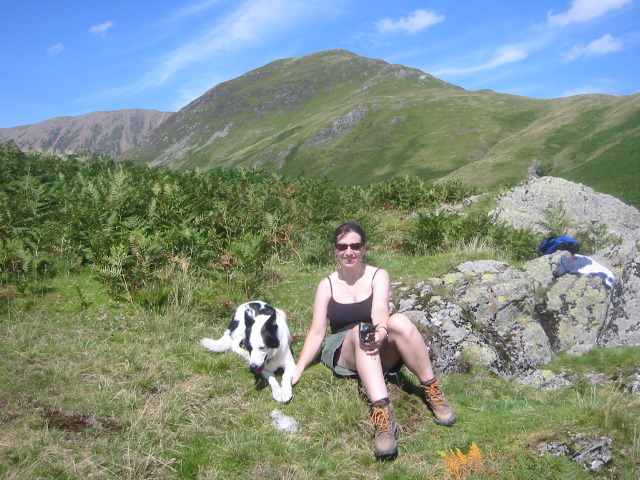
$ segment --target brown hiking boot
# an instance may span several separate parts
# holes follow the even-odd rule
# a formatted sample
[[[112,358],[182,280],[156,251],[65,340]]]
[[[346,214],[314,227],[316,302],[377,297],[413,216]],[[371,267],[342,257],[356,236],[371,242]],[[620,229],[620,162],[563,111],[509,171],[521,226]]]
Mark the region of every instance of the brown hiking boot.
[[[373,410],[371,420],[375,428],[374,441],[374,454],[376,458],[381,458],[396,456],[398,451],[397,444],[397,439],[399,432],[399,428],[395,420],[392,406],[383,402],[379,402],[373,405]]]
[[[439,425],[449,426],[454,424],[456,420],[456,416],[452,408],[446,399],[439,381],[435,380],[428,384],[423,384],[426,403],[433,413],[435,417],[435,422]]]

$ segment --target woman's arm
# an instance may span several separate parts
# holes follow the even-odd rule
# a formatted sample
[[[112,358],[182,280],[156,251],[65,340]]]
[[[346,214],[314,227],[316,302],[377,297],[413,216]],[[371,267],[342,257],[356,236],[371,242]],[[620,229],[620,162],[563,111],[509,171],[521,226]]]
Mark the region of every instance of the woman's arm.
[[[371,314],[374,325],[386,327],[388,322],[389,314],[390,286],[390,277],[388,271],[379,268],[373,282],[373,301]]]
[[[390,283],[390,277],[388,272],[383,269],[379,269],[376,274],[373,283],[373,298],[371,315],[373,323],[376,327],[376,339],[375,344],[379,346],[386,338],[388,334],[387,326],[389,317]]]
[[[331,295],[328,278],[324,278],[319,284],[315,296],[312,322],[297,363],[296,368],[292,376],[292,386],[298,382],[306,368],[311,364],[321,347],[326,335],[327,327],[327,311],[328,303]]]

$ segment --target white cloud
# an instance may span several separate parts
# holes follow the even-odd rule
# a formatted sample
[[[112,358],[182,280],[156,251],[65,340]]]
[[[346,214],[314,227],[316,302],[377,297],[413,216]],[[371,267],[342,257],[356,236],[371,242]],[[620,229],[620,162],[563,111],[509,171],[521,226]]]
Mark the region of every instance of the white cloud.
[[[158,62],[158,66],[134,84],[125,89],[137,91],[162,85],[183,70],[196,64],[209,60],[219,54],[229,55],[229,51],[251,48],[275,34],[296,25],[304,18],[314,18],[321,9],[325,8],[321,3],[317,5],[313,2],[291,2],[287,0],[251,0],[239,4],[227,17],[218,17],[215,24],[211,25],[207,31],[169,52]],[[204,2],[207,6],[212,3]]]
[[[64,45],[60,43],[56,43],[58,44],[53,45],[46,50],[47,53],[51,55],[57,55],[61,53],[64,49]]]
[[[571,96],[589,94],[596,94],[601,93],[604,91],[602,87],[598,86],[590,85],[581,85],[583,86],[578,86],[563,92],[562,96],[566,97]]]
[[[115,26],[115,22],[113,21],[108,21],[101,24],[90,27],[89,32],[94,35],[103,37],[106,36],[107,31],[111,29],[111,28]]]
[[[396,21],[386,18],[378,22],[378,30],[383,33],[390,33],[403,32],[412,34],[422,30],[440,22],[444,21],[445,17],[425,10],[416,10],[407,17],[404,17]]]
[[[220,3],[220,0],[206,0],[185,6],[183,9],[176,12],[171,16],[170,21],[177,21],[191,16],[195,14],[199,14],[216,5]]]
[[[214,86],[225,80],[224,78],[218,75],[210,75],[205,78],[199,80],[179,89],[177,98],[174,99],[170,107],[171,111],[177,111],[199,97],[203,95]]]
[[[614,37],[609,34],[607,34],[602,37],[591,42],[587,46],[579,45],[574,46],[565,56],[565,61],[570,62],[582,57],[588,58],[603,55],[621,50],[624,45],[624,41]]]
[[[558,14],[553,14],[553,10],[548,13],[548,21],[551,26],[558,26],[563,27],[575,23],[580,23],[589,21],[602,16],[614,10],[619,9],[633,1],[634,0],[573,0],[568,11]]]
[[[524,47],[512,45],[508,45],[499,48],[492,59],[484,63],[467,67],[457,68],[447,68],[434,72],[434,75],[451,74],[464,74],[493,69],[502,66],[518,62],[528,57],[528,51]]]

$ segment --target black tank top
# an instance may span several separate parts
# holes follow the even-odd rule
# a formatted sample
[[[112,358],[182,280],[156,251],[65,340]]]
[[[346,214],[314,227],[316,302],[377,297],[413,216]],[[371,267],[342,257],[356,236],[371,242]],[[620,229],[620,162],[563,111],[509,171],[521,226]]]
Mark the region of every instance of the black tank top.
[[[362,322],[367,323],[372,323],[371,315],[373,300],[373,291],[367,299],[359,302],[349,303],[340,303],[334,300],[333,295],[333,289],[331,279],[327,277],[329,281],[332,295],[329,301],[327,312],[331,333],[335,334],[352,328],[356,325]],[[371,282],[372,284],[379,268],[374,274]]]

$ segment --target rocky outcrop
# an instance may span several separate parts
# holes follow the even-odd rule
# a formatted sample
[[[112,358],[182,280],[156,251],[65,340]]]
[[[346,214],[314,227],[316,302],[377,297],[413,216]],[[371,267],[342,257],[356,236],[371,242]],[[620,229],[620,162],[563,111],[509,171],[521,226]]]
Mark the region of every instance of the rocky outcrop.
[[[464,369],[470,364],[485,366],[497,374],[520,379],[526,383],[545,388],[559,388],[569,381],[537,368],[550,361],[553,353],[561,351],[579,355],[593,348],[640,344],[640,254],[637,249],[640,238],[640,213],[609,196],[590,191],[583,196],[584,202],[567,213],[567,221],[579,228],[578,220],[591,219],[590,201],[599,210],[606,201],[607,216],[602,212],[600,218],[606,218],[620,236],[616,243],[600,250],[589,257],[615,275],[615,283],[612,289],[597,275],[553,275],[563,255],[570,256],[570,252],[558,252],[536,258],[519,267],[497,261],[480,261],[461,263],[452,273],[440,278],[428,278],[418,284],[394,290],[393,310],[404,312],[421,326],[431,348],[434,364],[438,370],[446,372]],[[587,191],[583,186],[564,181],[559,183],[543,177],[515,189],[499,199],[496,219],[509,218],[512,225],[530,226],[531,222],[518,223],[519,218],[531,217],[541,210],[540,198],[556,199],[560,197],[557,187],[561,183],[563,198],[576,198]],[[517,212],[510,211],[506,205],[518,205]]]
[[[313,146],[326,146],[336,139],[356,128],[361,122],[365,120],[366,114],[366,109],[361,105],[356,108],[334,122],[330,128],[323,129],[308,142],[308,145]]]
[[[599,472],[606,465],[612,461],[612,449],[613,439],[609,437],[590,438],[583,434],[569,434],[569,440],[556,440],[538,445],[537,450],[539,456],[549,455],[561,457],[562,456],[569,457],[571,461],[578,463],[585,470],[595,472]]]
[[[565,234],[574,236],[579,232],[607,230],[610,235],[626,239],[637,239],[638,230],[640,223],[640,211],[624,203],[611,195],[599,193],[589,187],[554,177],[544,177],[526,182],[497,198],[494,220],[519,229],[530,228],[542,234],[547,234],[549,223],[560,219],[549,218],[563,216],[566,224]]]

